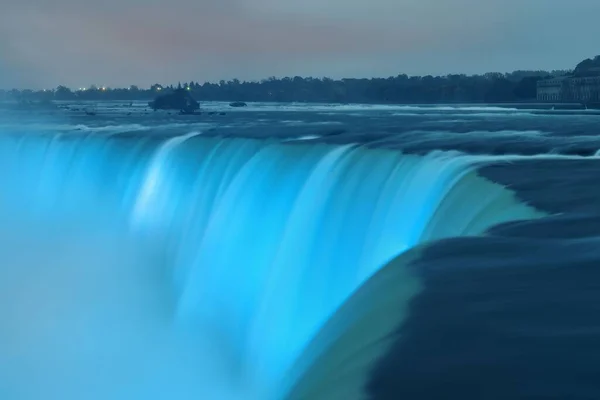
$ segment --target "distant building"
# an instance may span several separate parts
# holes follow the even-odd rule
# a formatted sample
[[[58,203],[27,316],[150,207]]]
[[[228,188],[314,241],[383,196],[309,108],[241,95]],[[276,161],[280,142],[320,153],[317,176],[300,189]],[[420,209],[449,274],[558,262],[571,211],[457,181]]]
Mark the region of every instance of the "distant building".
[[[600,103],[600,75],[593,77],[561,77],[538,81],[537,88],[537,100],[543,102],[574,102],[586,104],[591,103]]]
[[[563,102],[589,104],[600,104],[600,56],[595,57],[597,58],[585,60],[578,65],[571,76],[557,77],[545,80],[538,81],[537,86],[537,100],[543,102]]]
[[[569,78],[563,77],[558,77],[550,79],[542,80],[538,81],[537,86],[537,100],[543,102],[560,102],[562,97],[563,91],[564,81]]]
[[[591,103],[597,104],[600,103],[600,76],[594,76],[592,77],[588,77],[572,78],[567,80],[567,84],[563,94],[566,101],[574,101],[586,104]]]

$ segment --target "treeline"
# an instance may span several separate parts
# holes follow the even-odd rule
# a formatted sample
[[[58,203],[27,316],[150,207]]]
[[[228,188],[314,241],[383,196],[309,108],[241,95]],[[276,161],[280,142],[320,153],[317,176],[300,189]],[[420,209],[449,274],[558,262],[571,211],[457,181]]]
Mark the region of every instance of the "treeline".
[[[296,77],[279,79],[271,78],[258,82],[222,81],[218,83],[205,83],[187,82],[169,86],[156,84],[146,90],[135,86],[117,89],[93,86],[85,89],[72,90],[64,86],[51,90],[40,91],[24,90],[0,91],[0,99],[13,99],[26,102],[48,102],[56,100],[89,100],[93,101],[110,100],[149,100],[169,90],[180,88],[188,89],[193,97],[200,101],[255,101],[300,102],[375,103],[415,104],[438,103],[487,103],[528,101],[536,99],[536,85],[539,80],[571,73],[568,71],[518,71],[506,74],[492,73],[481,75],[413,76],[402,75],[386,78],[356,79],[343,79],[339,80]]]

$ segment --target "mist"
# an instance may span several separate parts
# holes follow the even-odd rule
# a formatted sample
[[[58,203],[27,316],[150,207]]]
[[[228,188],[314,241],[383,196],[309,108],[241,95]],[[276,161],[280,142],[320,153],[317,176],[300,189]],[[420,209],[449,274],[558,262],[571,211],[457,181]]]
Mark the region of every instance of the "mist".
[[[43,219],[21,211],[10,218],[4,215],[0,236],[4,250],[0,256],[0,320],[3,328],[0,332],[0,398],[36,400],[41,398],[71,400],[87,399],[92,400],[170,399],[177,400],[208,398],[231,400],[241,398],[242,388],[232,375],[233,367],[225,354],[217,350],[223,348],[223,342],[216,346],[208,326],[198,331],[175,321],[167,258],[157,243],[135,237],[114,223],[105,223],[107,215],[84,219],[71,215]]]

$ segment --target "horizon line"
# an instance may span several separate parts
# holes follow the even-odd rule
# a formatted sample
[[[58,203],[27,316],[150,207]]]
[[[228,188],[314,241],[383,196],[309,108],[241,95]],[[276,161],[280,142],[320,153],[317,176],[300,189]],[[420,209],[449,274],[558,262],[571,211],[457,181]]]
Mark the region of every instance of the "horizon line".
[[[133,86],[141,90],[151,90],[153,86],[159,86],[162,88],[176,87],[180,85],[183,87],[187,84],[193,83],[202,86],[206,84],[213,85],[219,85],[223,82],[227,83],[237,81],[241,84],[261,84],[267,81],[273,80],[278,81],[289,79],[301,78],[301,79],[342,81],[347,80],[382,80],[404,76],[411,78],[422,78],[426,77],[439,78],[447,78],[453,76],[476,77],[484,77],[487,75],[500,75],[505,76],[517,73],[546,73],[550,76],[555,76],[554,73],[569,73],[574,71],[574,69],[555,69],[551,70],[539,69],[519,69],[508,72],[494,72],[490,71],[483,73],[453,73],[434,75],[428,74],[424,75],[400,73],[399,75],[364,77],[355,77],[333,78],[325,76],[319,77],[294,75],[296,76],[272,76],[255,80],[241,80],[237,78],[232,78],[227,80],[223,79],[216,81],[205,81],[203,82],[191,80],[186,82],[181,80],[176,84],[168,84],[154,83],[148,86],[143,86],[134,84],[127,86],[113,86],[92,84],[88,86],[83,86],[75,87],[60,84],[54,87],[46,88],[20,88],[14,87],[10,89],[4,88],[0,88],[1,92],[20,91],[32,91],[36,92],[53,91],[63,87],[73,92],[77,92],[91,90],[105,91],[120,90],[130,90]]]

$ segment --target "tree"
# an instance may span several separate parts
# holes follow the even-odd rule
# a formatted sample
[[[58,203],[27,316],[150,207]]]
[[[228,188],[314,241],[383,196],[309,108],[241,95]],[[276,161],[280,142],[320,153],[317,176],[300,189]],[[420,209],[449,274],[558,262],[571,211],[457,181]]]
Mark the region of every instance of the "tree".
[[[514,94],[518,99],[523,100],[528,100],[535,99],[537,94],[537,82],[542,79],[542,77],[536,76],[523,77],[520,82],[516,86],[514,90]]]
[[[65,86],[60,85],[56,89],[55,94],[55,98],[58,100],[67,100],[71,99],[75,97],[73,93],[70,89]]]

